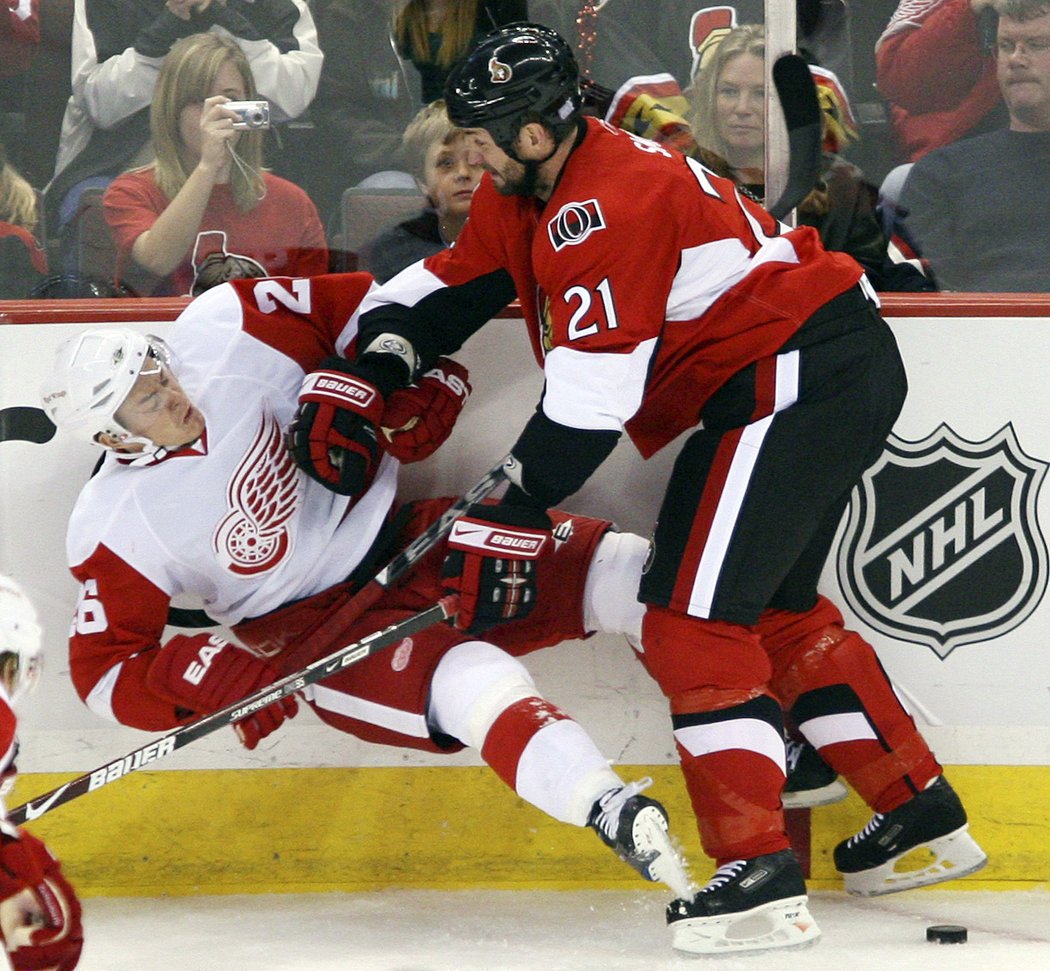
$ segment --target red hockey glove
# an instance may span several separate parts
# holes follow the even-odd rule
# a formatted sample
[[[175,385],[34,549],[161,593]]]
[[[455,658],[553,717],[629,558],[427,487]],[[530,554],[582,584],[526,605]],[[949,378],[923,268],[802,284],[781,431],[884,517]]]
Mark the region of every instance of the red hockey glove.
[[[385,408],[383,395],[370,376],[369,370],[334,356],[324,359],[319,369],[306,375],[299,394],[299,408],[287,433],[287,445],[296,464],[312,478],[339,495],[358,496],[372,483],[381,455],[376,432]]]
[[[146,679],[146,686],[159,697],[193,714],[208,714],[234,703],[279,679],[278,673],[271,665],[239,647],[213,635],[199,634],[194,636],[177,635],[165,644],[151,664]],[[260,740],[273,732],[288,718],[293,718],[299,709],[295,696],[289,695],[251,714],[234,725],[241,742],[248,749],[254,749]]]
[[[475,504],[454,523],[447,544],[447,552],[442,571],[446,590],[459,594],[460,604],[454,626],[473,635],[511,620],[524,618],[532,611],[536,597],[536,562],[546,549],[551,538],[551,521],[545,512],[531,507]]]
[[[5,824],[0,838],[0,934],[12,965],[18,971],[33,971],[44,968],[71,971],[77,966],[83,945],[81,906],[74,890],[63,875],[59,864],[41,841],[27,831]]]
[[[413,385],[393,392],[387,400],[381,423],[381,444],[384,450],[403,463],[417,462],[430,456],[450,435],[457,419],[471,392],[467,368],[448,358],[439,358],[434,367]]]

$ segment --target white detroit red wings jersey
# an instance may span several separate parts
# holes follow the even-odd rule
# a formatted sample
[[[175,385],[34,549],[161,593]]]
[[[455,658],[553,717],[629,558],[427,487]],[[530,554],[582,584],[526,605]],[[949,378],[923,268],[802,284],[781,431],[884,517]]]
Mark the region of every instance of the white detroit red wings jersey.
[[[585,136],[569,158],[549,200],[500,196],[487,175],[476,190],[469,219],[455,246],[403,272],[364,300],[363,312],[388,304],[413,306],[442,290],[441,314],[462,321],[461,340],[483,324],[492,311],[485,292],[506,293],[509,273],[522,306],[536,353],[546,372],[543,410],[552,420],[577,429],[627,430],[644,456],[651,454],[698,421],[701,406],[730,375],[779,349],[814,311],[858,282],[863,271],[847,254],[825,252],[814,229],[805,226],[790,231],[758,205],[742,198],[729,180],[719,178],[692,159],[589,118]]]
[[[72,514],[67,537],[68,562],[82,589],[71,636],[71,674],[77,690],[95,712],[113,719],[132,698],[149,694],[135,689],[146,674],[148,655],[135,660],[160,642],[170,602],[203,609],[220,623],[231,625],[328,588],[346,578],[373,543],[394,502],[398,463],[385,455],[371,488],[355,502],[329,491],[296,468],[283,445],[282,434],[295,413],[300,384],[323,357],[344,349],[357,333],[356,310],[373,279],[363,273],[305,279],[244,280],[213,289],[192,302],[174,324],[169,337],[175,375],[204,416],[207,428],[200,442],[154,461],[129,463],[112,452],[81,493]]]

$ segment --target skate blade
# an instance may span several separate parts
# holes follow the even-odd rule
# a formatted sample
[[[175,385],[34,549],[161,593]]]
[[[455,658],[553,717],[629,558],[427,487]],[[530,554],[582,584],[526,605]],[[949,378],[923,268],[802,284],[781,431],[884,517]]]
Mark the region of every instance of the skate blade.
[[[836,803],[845,799],[848,794],[848,790],[844,783],[837,779],[827,785],[819,788],[794,792],[783,792],[782,797],[783,809],[793,809],[812,808]]]
[[[852,874],[843,874],[845,888],[849,894],[859,896],[876,896],[903,891],[959,878],[978,871],[988,862],[987,856],[969,834],[965,825],[956,831],[918,846],[876,868]],[[907,866],[910,857],[918,852],[933,854],[935,860],[922,868],[898,869],[901,865]]]
[[[642,810],[635,819],[632,831],[632,838],[638,857],[645,861],[639,871],[647,880],[663,883],[673,891],[676,897],[692,900],[696,889],[689,878],[682,858],[673,845],[667,831],[667,818],[655,807],[650,806]]]
[[[745,912],[709,917],[686,918],[671,923],[672,945],[677,950],[693,954],[727,954],[741,952],[756,952],[807,946],[816,942],[822,934],[808,910],[807,897],[801,896],[774,901]]]

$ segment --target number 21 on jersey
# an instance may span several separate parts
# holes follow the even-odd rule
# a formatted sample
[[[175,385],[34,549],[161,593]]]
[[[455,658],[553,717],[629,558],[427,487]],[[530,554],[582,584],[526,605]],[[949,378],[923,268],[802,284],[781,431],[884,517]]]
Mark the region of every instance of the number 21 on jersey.
[[[570,307],[570,315],[567,331],[568,341],[573,341],[596,334],[602,329],[611,330],[618,328],[618,320],[610,282],[608,278],[603,278],[593,291],[583,286],[572,286],[565,291],[563,298]]]

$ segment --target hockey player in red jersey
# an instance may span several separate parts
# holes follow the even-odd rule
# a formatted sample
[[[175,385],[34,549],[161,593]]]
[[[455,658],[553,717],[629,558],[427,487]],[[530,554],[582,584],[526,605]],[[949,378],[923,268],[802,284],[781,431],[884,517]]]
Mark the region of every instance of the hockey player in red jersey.
[[[687,431],[667,488],[638,595],[645,606],[641,658],[668,698],[677,750],[704,847],[719,869],[694,898],[672,902],[667,914],[675,947],[703,954],[799,945],[820,935],[807,909],[804,879],[785,834],[781,803],[784,775],[783,704],[805,736],[876,812],[869,826],[834,850],[849,891],[876,895],[976,871],[987,858],[968,834],[965,811],[867,644],[817,590],[817,580],[853,485],[877,455],[903,403],[907,386],[899,353],[858,264],[845,254],[825,252],[813,228],[789,229],[695,161],[581,114],[577,65],[565,41],[546,27],[519,23],[490,34],[450,76],[445,99],[453,123],[468,130],[473,161],[486,169],[456,247],[408,268],[363,301],[357,379],[382,397],[457,348],[516,296],[545,376],[544,396],[512,449],[518,479],[497,507],[478,507],[461,521],[480,531],[509,521],[541,538],[549,529],[547,510],[580,489],[626,432],[646,459]],[[332,477],[325,431],[304,408],[295,425],[292,454],[312,475]],[[453,537],[446,582],[468,602],[485,555]],[[342,412],[343,435],[363,439],[371,417],[349,403]],[[917,846],[933,851],[935,862],[898,873],[895,862]]]
[[[81,907],[74,890],[62,873],[61,868],[44,843],[27,831],[7,822],[2,802],[15,781],[17,748],[15,706],[35,686],[41,668],[42,634],[34,608],[23,590],[13,579],[0,574],[0,780],[0,940],[15,971],[71,971],[77,966],[83,945]]]
[[[380,434],[355,441],[340,437],[335,401],[368,402],[352,373],[359,303],[374,282],[364,273],[299,279],[242,280],[222,285],[197,298],[177,319],[166,343],[125,328],[90,329],[62,345],[44,389],[44,406],[61,430],[105,447],[105,461],[78,498],[68,526],[68,559],[81,591],[70,641],[70,673],[80,697],[100,716],[144,730],[161,731],[233,703],[327,652],[303,637],[447,508],[451,499],[396,503],[399,462],[423,459],[447,437],[470,391],[466,370],[451,360],[438,360],[413,386],[389,395],[375,414]],[[524,624],[496,626],[482,638],[438,624],[301,692],[323,722],[371,742],[445,753],[473,746],[514,792],[559,820],[590,828],[648,879],[666,881],[677,893],[689,892],[688,880],[666,834],[667,815],[657,802],[639,794],[649,782],[623,784],[581,726],[540,695],[517,655],[600,629],[630,631],[641,623],[619,575],[639,571],[646,545],[638,536],[616,533],[607,521],[555,514],[560,526],[540,592],[544,605]],[[346,644],[408,617],[443,597],[440,547],[345,631]],[[286,450],[283,437],[300,401],[349,456],[324,487],[301,473]],[[232,628],[245,649],[214,632],[163,634],[172,604],[204,609],[215,622]],[[292,696],[238,722],[237,731],[249,749],[297,712]],[[506,572],[529,571],[528,553],[516,548],[505,555]]]

